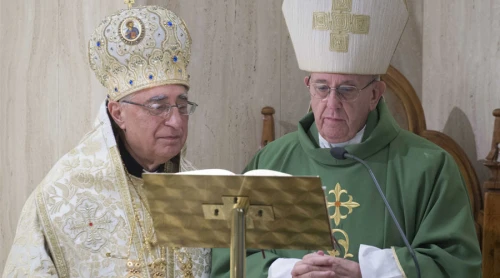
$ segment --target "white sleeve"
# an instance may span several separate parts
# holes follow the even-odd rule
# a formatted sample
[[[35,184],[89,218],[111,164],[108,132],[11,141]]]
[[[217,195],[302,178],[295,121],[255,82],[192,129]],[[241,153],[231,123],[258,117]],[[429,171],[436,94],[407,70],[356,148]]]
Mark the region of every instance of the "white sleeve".
[[[36,189],[26,202],[23,208],[18,225],[16,235],[6,263],[3,275],[4,278],[16,277],[57,277],[57,273],[48,251],[45,246],[45,239],[40,221],[38,217],[35,201]]]
[[[292,278],[291,273],[293,269],[293,268],[297,262],[302,261],[299,259],[289,259],[279,258],[273,262],[269,268],[268,273],[268,278]]]
[[[363,278],[401,278],[406,277],[400,266],[394,253],[393,249],[380,249],[376,247],[365,245],[360,245],[359,254],[358,253],[359,260],[359,264],[362,275]]]

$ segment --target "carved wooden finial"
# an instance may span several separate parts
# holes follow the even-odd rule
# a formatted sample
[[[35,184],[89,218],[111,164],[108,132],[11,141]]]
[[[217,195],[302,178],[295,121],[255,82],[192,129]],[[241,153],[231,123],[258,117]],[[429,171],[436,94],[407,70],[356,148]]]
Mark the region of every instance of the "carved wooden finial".
[[[272,107],[267,106],[263,108],[262,109],[261,113],[266,116],[267,115],[274,115],[275,113],[275,109]]]
[[[485,191],[492,190],[500,190],[500,158],[499,160],[500,152],[500,109],[493,110],[493,115],[495,118],[492,143],[490,151],[483,164],[491,171],[491,178],[484,183],[484,187]]]
[[[500,139],[500,109],[497,109],[493,111],[493,115],[495,118],[493,133],[492,144],[491,149],[487,157],[486,158],[487,161],[498,162],[499,157]]]
[[[495,109],[493,112],[493,116],[496,117],[500,117],[500,109]]]
[[[272,142],[275,138],[274,125],[274,119],[273,115],[275,114],[275,109],[272,107],[266,106],[260,111],[263,115],[263,129],[261,143],[261,148],[265,147],[268,143]]]

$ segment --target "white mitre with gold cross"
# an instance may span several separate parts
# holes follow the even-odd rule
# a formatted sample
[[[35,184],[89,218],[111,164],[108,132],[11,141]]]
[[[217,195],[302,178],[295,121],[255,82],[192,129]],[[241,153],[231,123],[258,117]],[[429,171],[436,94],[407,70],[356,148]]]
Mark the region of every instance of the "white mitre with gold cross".
[[[367,75],[372,74],[385,74],[388,68],[409,16],[405,0],[284,0],[282,9],[295,51],[300,69],[311,72],[318,72]]]

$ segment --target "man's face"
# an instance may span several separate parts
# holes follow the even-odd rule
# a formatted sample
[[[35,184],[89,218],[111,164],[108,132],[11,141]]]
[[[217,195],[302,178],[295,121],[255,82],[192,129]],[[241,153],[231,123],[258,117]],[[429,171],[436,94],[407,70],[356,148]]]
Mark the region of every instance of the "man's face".
[[[179,154],[187,139],[189,115],[180,115],[178,108],[171,108],[169,115],[157,116],[151,115],[146,108],[136,105],[122,103],[120,104],[123,115],[123,123],[119,125],[124,131],[126,142],[131,150],[135,155],[152,162],[159,164],[164,163],[178,154]],[[165,85],[139,91],[133,94],[129,101],[136,103],[148,105],[159,105],[163,104],[176,105],[177,102],[187,100],[187,91],[185,87],[180,85]]]
[[[311,106],[313,111],[316,124],[321,135],[324,138],[330,143],[339,143],[349,141],[362,129],[366,122],[369,112],[375,109],[381,96],[385,90],[385,83],[376,81],[361,91],[356,99],[351,101],[340,100],[333,89],[326,99],[320,99],[313,96],[315,88],[312,84],[323,84],[327,86],[336,88],[342,85],[349,85],[362,89],[376,77],[372,75],[349,75],[325,73],[312,73],[310,79],[306,76],[305,81],[306,86],[310,86],[311,100]]]

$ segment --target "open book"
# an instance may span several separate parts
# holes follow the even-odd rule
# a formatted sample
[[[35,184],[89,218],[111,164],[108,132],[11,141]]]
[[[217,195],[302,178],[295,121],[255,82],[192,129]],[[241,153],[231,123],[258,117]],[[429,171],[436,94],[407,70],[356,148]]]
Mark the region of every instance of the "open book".
[[[236,175],[236,174],[228,170],[220,169],[205,169],[201,170],[195,170],[193,171],[179,172],[175,174],[190,175],[202,175],[225,176]],[[293,175],[277,171],[265,169],[257,169],[246,172],[243,176],[291,176]],[[326,193],[326,187],[322,186],[323,191]]]
[[[220,169],[205,169],[203,170],[198,170],[183,172],[176,173],[176,174],[189,175],[219,175],[221,176],[234,175],[236,174],[228,170]],[[257,170],[252,170],[245,173],[244,175],[247,176],[292,176],[289,174],[276,171],[264,169],[255,169]]]

